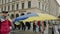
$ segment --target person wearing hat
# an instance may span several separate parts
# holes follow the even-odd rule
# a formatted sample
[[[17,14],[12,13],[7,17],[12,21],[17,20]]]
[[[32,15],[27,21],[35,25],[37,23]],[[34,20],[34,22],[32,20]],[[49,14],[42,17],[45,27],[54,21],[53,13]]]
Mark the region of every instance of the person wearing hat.
[[[10,33],[10,29],[11,23],[8,19],[7,16],[8,16],[8,12],[6,11],[2,11],[2,14],[0,20],[0,34],[9,34]]]

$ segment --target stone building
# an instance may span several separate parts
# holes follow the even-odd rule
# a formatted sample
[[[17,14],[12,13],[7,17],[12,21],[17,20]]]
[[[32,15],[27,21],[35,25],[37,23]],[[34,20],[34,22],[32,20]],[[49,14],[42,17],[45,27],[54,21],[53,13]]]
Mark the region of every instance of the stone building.
[[[58,9],[59,10],[59,5],[56,0],[0,0],[0,12],[2,11],[8,11],[9,13],[8,14],[11,18],[17,17],[22,15],[24,15],[29,13],[39,13],[40,12],[40,13],[47,13],[47,14],[50,14],[57,17],[59,15]],[[1,14],[1,13],[0,14]]]

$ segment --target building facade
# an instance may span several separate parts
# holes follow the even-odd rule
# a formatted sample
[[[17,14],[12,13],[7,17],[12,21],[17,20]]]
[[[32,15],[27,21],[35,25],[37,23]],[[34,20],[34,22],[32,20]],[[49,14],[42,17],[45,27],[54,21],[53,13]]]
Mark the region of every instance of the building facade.
[[[8,11],[9,13],[8,14],[11,18],[15,18],[19,16],[24,15],[29,13],[39,13],[40,12],[40,13],[47,13],[53,15],[57,17],[58,16],[59,5],[56,0],[0,0],[0,12],[2,11]],[[1,13],[0,14],[1,14]]]

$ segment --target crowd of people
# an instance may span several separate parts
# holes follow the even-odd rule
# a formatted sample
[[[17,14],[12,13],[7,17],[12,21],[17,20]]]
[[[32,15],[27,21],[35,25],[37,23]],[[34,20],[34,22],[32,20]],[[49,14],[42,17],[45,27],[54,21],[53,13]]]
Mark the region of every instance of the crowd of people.
[[[14,26],[13,30],[16,30],[18,27],[18,30],[27,31],[28,30],[32,32],[39,32],[44,33],[44,31],[46,27],[47,26],[45,21],[40,22],[42,21],[36,21],[26,22],[20,21],[16,21],[15,23],[14,21]]]
[[[46,31],[47,24],[46,26],[46,21],[35,21],[27,22],[29,21],[26,22],[22,21],[18,21],[14,22],[9,20],[7,16],[8,16],[8,12],[6,11],[2,11],[2,15],[0,17],[0,34],[9,34],[11,30],[11,26],[12,28],[12,30],[15,31],[16,29],[24,31],[27,31],[28,30],[32,32],[42,32],[40,33],[44,34],[45,29]]]
[[[48,33],[51,34],[60,34],[60,21],[50,21],[49,24],[49,29],[48,27],[49,31]]]
[[[35,21],[29,21],[31,22],[26,21],[28,22],[20,21],[13,22],[13,21],[14,20],[10,21],[7,16],[8,14],[7,13],[9,12],[3,11],[2,10],[2,15],[0,17],[0,34],[9,34],[11,31],[12,30],[14,31],[18,29],[20,32],[20,30],[24,31],[28,31],[27,30],[31,32],[37,32],[35,33],[39,32],[43,34],[45,34],[45,33],[48,34],[48,29],[50,28],[49,33],[50,34],[50,30],[51,32],[51,34],[60,34],[60,23],[58,24],[54,24],[59,22],[51,21],[53,22],[49,21],[51,22],[47,21],[39,21],[41,20]],[[49,26],[52,26],[51,29]],[[48,23],[48,24],[47,25],[47,23]],[[11,28],[12,28],[13,29],[11,29]],[[47,33],[46,32],[47,30]]]
[[[33,21],[29,22],[19,21],[13,22],[13,20],[10,21],[8,18],[8,12],[6,11],[2,11],[2,15],[0,17],[0,34],[9,34],[12,28],[13,31],[17,29],[18,27],[18,30],[26,31],[27,30],[34,32],[43,32],[44,29],[45,31],[46,23],[45,21],[42,21],[42,24],[41,21]]]
[[[0,34],[9,34],[11,31],[12,30],[14,31],[18,29],[19,31],[22,30],[22,31],[27,31],[27,30],[31,32],[36,32],[37,33],[37,32],[40,32],[40,33],[45,34],[47,30],[47,34],[48,34],[48,29],[49,29],[49,26],[52,26],[52,28],[50,28],[51,29],[51,32],[52,34],[56,34],[57,31],[60,34],[60,24],[59,25],[58,24],[52,24],[55,23],[54,21],[53,22],[50,22],[48,21],[48,22],[45,21],[39,21],[39,20],[38,21],[30,21],[30,22],[27,21],[27,22],[24,22],[24,21],[16,21],[16,22],[11,21],[8,19],[7,15],[9,15],[7,14],[8,12],[5,11],[2,11],[2,15],[0,16]],[[49,23],[51,23],[50,25]],[[48,25],[49,24],[49,26]],[[11,28],[13,28],[11,29]],[[57,22],[58,23],[58,22]],[[47,23],[48,23],[48,24]],[[49,31],[50,31],[50,30]],[[49,33],[50,34],[50,33]]]

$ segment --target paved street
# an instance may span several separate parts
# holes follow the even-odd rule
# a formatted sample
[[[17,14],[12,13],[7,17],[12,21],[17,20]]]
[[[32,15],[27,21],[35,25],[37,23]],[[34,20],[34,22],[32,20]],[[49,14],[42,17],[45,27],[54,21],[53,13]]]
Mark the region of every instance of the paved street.
[[[34,33],[32,28],[28,31],[26,27],[26,31],[19,30],[15,30],[15,32],[11,32],[11,34],[40,34],[40,31],[39,33],[37,27],[36,29],[36,33],[35,31]],[[48,31],[48,27],[47,27],[44,34],[49,34],[47,33]]]
[[[11,32],[11,34],[39,34],[41,33],[37,33],[28,31],[14,31],[16,32]]]

